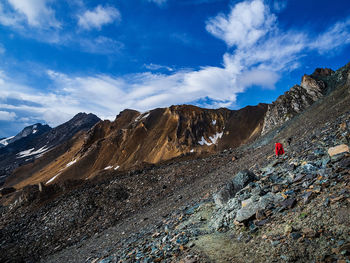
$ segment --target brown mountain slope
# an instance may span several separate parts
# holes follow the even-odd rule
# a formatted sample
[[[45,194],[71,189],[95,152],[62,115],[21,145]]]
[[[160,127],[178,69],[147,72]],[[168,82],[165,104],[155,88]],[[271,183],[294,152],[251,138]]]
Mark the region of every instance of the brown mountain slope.
[[[241,145],[255,138],[260,135],[267,107],[264,103],[257,106],[249,106],[237,111],[230,110],[222,108],[217,110],[201,108],[189,105],[172,106],[168,108],[159,108],[142,114],[132,110],[125,110],[118,115],[114,122],[102,121],[97,124],[87,133],[82,133],[76,136],[68,143],[60,146],[45,155],[32,164],[22,167],[14,172],[13,176],[6,182],[6,186],[13,186],[20,188],[26,185],[41,182],[48,183],[72,179],[87,179],[107,170],[124,170],[141,166],[146,163],[153,164],[168,160],[186,154],[199,155],[205,153],[213,153],[222,149]]]

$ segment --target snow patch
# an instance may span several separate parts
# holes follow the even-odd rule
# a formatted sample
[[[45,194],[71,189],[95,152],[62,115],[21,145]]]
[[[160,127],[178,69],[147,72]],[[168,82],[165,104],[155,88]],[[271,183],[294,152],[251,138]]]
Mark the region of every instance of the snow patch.
[[[135,120],[135,122],[138,122],[139,120],[146,119],[150,114],[150,112],[148,111],[145,112],[140,114]]]
[[[57,178],[55,177],[57,177],[62,173],[59,173],[57,174],[45,183],[45,184],[49,184],[51,182]]]
[[[219,139],[223,136],[223,132],[219,133],[216,133],[214,136],[210,137],[209,137],[213,144],[216,144],[218,139]]]
[[[108,166],[104,168],[104,170],[108,170],[113,168],[113,166]]]
[[[48,151],[49,148],[46,147],[48,146],[44,146],[39,149],[35,151],[34,148],[29,149],[18,153],[17,154],[18,157],[16,158],[20,158],[36,155],[41,154],[40,156],[47,151]]]
[[[212,121],[212,125],[214,125],[215,126],[217,122],[218,121],[214,120]]]
[[[75,162],[76,164],[77,159],[74,159],[74,160],[70,162],[65,166],[68,167],[74,164]]]
[[[151,114],[149,113],[148,113],[141,118],[141,119],[145,119]]]
[[[0,144],[4,145],[2,146],[7,146],[8,145],[8,141],[15,137],[16,136],[13,136],[0,140]]]
[[[194,149],[191,149],[190,152],[193,153],[194,151]]]
[[[202,135],[201,141],[198,142],[199,144],[203,146],[205,144],[209,146],[213,143],[209,143],[208,140],[207,142],[203,136]]]
[[[219,132],[221,133],[217,133],[214,135],[209,137],[209,138],[211,142],[206,141],[202,135],[201,141],[198,142],[199,144],[203,146],[205,144],[209,146],[213,144],[216,144],[218,139],[219,139],[223,136],[223,132]]]
[[[118,164],[114,169],[114,170],[118,170],[120,167]]]
[[[34,134],[39,130],[34,129],[32,132],[32,134]]]

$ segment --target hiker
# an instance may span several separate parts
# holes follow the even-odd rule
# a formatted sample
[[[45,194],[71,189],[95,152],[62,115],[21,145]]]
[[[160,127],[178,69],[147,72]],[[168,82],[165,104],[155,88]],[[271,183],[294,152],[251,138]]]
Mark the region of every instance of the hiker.
[[[283,148],[282,144],[277,142],[276,144],[275,142],[275,152],[277,159],[279,156],[280,155],[281,155],[285,153]]]

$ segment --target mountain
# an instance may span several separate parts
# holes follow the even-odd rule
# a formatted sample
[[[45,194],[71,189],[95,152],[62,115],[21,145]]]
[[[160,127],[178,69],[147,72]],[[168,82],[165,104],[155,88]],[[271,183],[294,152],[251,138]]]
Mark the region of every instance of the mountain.
[[[287,111],[298,108],[282,103],[273,113],[278,121],[266,134],[261,134],[265,121],[269,120],[268,108],[279,103],[246,108],[239,111],[231,111],[226,109],[210,110],[184,105],[154,110],[143,114],[130,110],[120,113],[114,122],[101,121],[90,130],[75,134],[70,140],[57,146],[26,167],[29,172],[37,169],[36,182],[45,176],[40,170],[51,171],[45,166],[67,168],[75,177],[86,179],[85,165],[97,174],[88,180],[64,180],[65,171],[46,185],[27,185],[22,189],[8,189],[1,194],[0,262],[205,262],[346,262],[350,260],[350,238],[349,234],[350,162],[349,144],[350,140],[350,64],[334,72],[323,68],[303,79],[311,78],[310,83],[316,81],[322,92],[305,92],[305,85],[300,85],[301,96],[297,103],[305,108],[290,119],[285,118]],[[120,148],[124,150],[125,160],[142,157],[158,160],[153,147],[149,147],[149,158],[143,150],[138,154],[128,148],[139,145],[142,150],[150,139],[156,149],[170,156],[180,149],[185,153],[166,161],[161,161],[155,165],[137,164],[135,168],[114,170]],[[228,124],[246,125],[236,131],[242,136],[231,144],[245,143],[237,148],[227,149],[233,138],[224,131],[235,132]],[[278,158],[274,156],[274,144],[292,138],[290,145],[284,143],[286,153]],[[296,93],[286,94],[286,101],[297,100]],[[260,115],[247,121],[241,118],[254,114]],[[79,170],[84,176],[79,177]]]
[[[231,110],[223,108],[214,110],[201,108],[189,105],[181,105],[155,109],[144,113],[128,109],[121,112],[114,121],[101,121],[90,130],[73,139],[67,144],[51,151],[34,162],[15,171],[12,177],[7,180],[6,186],[13,186],[19,188],[29,184],[43,182],[47,184],[70,179],[90,179],[99,174],[107,174],[116,170],[123,171],[142,167],[146,165],[159,163],[183,156],[189,156],[193,158],[197,156],[219,152],[225,149],[235,148],[252,141],[283,125],[334,90],[336,86],[345,84],[349,70],[349,65],[336,71],[318,68],[313,74],[303,76],[300,85],[296,85],[271,104],[260,104],[256,106],[249,106],[239,110]]]
[[[67,122],[54,128],[49,127],[48,125],[36,124],[26,127],[18,134],[6,142],[9,143],[4,147],[0,148],[0,183],[4,183],[7,177],[11,175],[14,170],[24,164],[33,162],[47,152],[59,145],[71,139],[79,131],[87,130],[101,120],[93,114],[79,113]]]
[[[52,128],[47,125],[43,125],[39,123],[36,123],[36,124],[25,127],[22,131],[15,136],[10,136],[12,137],[5,138],[0,141],[0,148],[2,148],[9,145],[9,144],[14,143],[14,142],[25,138],[32,139],[39,136],[43,133],[47,132],[48,131]],[[10,146],[9,151],[12,151]]]
[[[159,108],[143,113],[132,110],[125,110],[118,115],[114,121],[101,121],[86,133],[72,139],[70,143],[70,148],[63,151],[55,149],[45,155],[32,164],[17,169],[7,181],[6,186],[22,187],[26,185],[40,182],[49,183],[71,179],[83,179],[92,178],[98,174],[118,170],[126,170],[150,164],[155,164],[185,155],[197,156],[203,154],[214,153],[223,149],[236,147],[253,140],[259,136],[262,128],[264,116],[267,109],[267,104],[260,104],[256,106],[249,106],[237,111],[222,109],[213,110],[187,105],[172,106],[168,108]]]

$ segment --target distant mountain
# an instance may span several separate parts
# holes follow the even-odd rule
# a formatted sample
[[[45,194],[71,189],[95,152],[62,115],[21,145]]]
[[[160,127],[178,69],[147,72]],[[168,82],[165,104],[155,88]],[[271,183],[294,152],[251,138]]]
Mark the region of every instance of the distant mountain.
[[[47,125],[37,124],[32,125],[25,128],[18,134],[12,138],[6,139],[4,147],[0,148],[0,185],[7,177],[12,174],[13,170],[24,164],[29,163],[40,157],[46,152],[63,143],[71,139],[77,132],[90,129],[94,125],[101,120],[93,114],[79,113],[69,121],[55,128],[52,128]]]
[[[43,125],[39,123],[36,123],[36,124],[25,127],[22,131],[15,136],[13,136],[0,140],[0,148],[2,148],[21,139],[26,138],[30,138],[32,139],[36,137],[41,135],[41,134],[51,130],[51,129],[52,128],[47,125]]]

